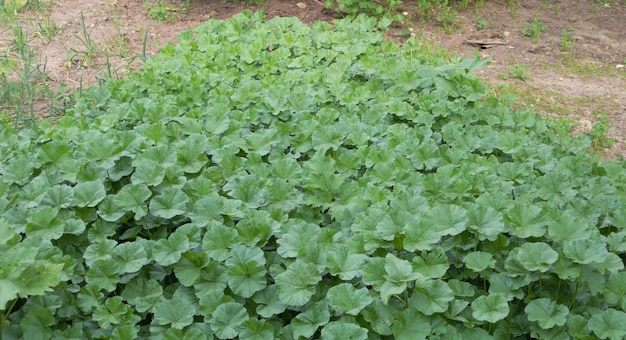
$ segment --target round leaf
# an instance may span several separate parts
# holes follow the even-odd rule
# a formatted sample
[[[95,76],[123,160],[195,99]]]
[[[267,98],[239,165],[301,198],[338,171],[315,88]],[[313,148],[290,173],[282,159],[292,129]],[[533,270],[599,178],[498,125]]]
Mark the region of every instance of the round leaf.
[[[532,301],[525,307],[524,311],[526,312],[527,316],[530,321],[537,321],[539,325],[542,329],[549,329],[555,326],[563,326],[567,320],[567,315],[569,314],[569,310],[565,305],[557,304],[549,298],[541,298]]]
[[[517,259],[523,267],[530,271],[537,271],[544,272],[549,270],[552,264],[556,262],[558,258],[558,253],[551,248],[548,244],[541,242],[535,243],[526,243],[521,246],[517,255]]]
[[[229,339],[237,337],[243,328],[242,324],[248,320],[249,316],[244,306],[235,302],[229,302],[219,305],[216,310],[212,314],[210,321],[212,330],[214,331],[216,336],[221,339]]]
[[[494,323],[507,317],[509,313],[509,308],[508,303],[503,294],[497,293],[496,294],[484,295],[477,298],[471,303],[472,316],[479,321],[486,321],[492,323]]]

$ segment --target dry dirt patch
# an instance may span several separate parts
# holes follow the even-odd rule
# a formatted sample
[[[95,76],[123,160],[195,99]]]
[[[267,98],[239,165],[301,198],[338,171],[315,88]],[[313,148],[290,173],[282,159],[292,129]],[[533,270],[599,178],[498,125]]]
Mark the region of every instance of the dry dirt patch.
[[[412,32],[436,45],[444,46],[454,54],[469,57],[479,56],[492,58],[492,63],[477,74],[496,88],[506,85],[521,96],[520,106],[533,106],[542,114],[554,117],[568,117],[577,124],[574,131],[591,134],[594,123],[606,117],[611,127],[607,137],[617,139],[612,147],[603,151],[606,158],[616,159],[626,154],[626,19],[626,2],[582,0],[543,1],[530,0],[526,1],[485,1],[483,6],[472,5],[455,17],[451,34],[433,20],[424,22],[413,2],[406,1],[399,9],[412,18]],[[30,33],[31,43],[45,65],[50,87],[56,90],[62,83],[73,90],[93,85],[109,76],[120,77],[140,67],[143,59],[157,53],[167,42],[174,41],[181,30],[194,28],[210,18],[226,19],[245,9],[264,10],[267,16],[296,16],[306,23],[322,20],[330,21],[342,15],[325,8],[321,0],[280,1],[270,0],[261,5],[246,5],[218,0],[192,0],[185,6],[175,0],[162,3],[170,18],[162,21],[152,19],[147,8],[160,3],[131,0],[92,1],[88,0],[55,0],[48,7],[49,14],[34,11],[21,14],[20,22]],[[546,25],[539,38],[533,39],[522,34],[522,26],[530,27],[537,20]],[[59,31],[49,39],[37,31],[46,20]],[[11,38],[11,31],[2,28],[0,35],[1,49]],[[399,40],[407,38],[404,28],[396,28],[392,35]],[[518,77],[511,70],[523,71],[524,77]],[[47,114],[43,106],[40,114]]]

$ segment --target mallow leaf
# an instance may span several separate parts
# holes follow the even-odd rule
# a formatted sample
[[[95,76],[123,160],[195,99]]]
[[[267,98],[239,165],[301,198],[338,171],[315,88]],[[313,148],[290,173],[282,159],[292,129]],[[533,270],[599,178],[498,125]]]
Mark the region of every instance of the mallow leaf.
[[[266,286],[267,280],[265,276],[266,272],[265,267],[266,262],[263,250],[257,247],[249,247],[242,245],[234,247],[231,251],[231,257],[226,260],[228,279],[228,285],[234,293],[244,298],[248,298],[258,291],[262,290]]]
[[[100,305],[94,310],[93,315],[93,319],[98,322],[98,324],[101,328],[108,329],[113,325],[116,325],[123,321],[124,317],[130,309],[128,305],[124,304],[122,297],[118,296],[114,296],[106,300],[104,304]]]
[[[567,257],[576,263],[583,264],[587,264],[593,262],[601,263],[606,259],[608,252],[604,243],[591,239],[584,239],[580,240],[567,241],[564,243],[563,252]]]
[[[158,217],[169,219],[182,214],[186,211],[186,206],[189,201],[189,197],[180,189],[173,187],[169,187],[160,192],[162,193],[151,200],[149,207],[152,214]]]
[[[519,251],[517,254],[517,259],[527,270],[532,271],[546,272],[550,269],[551,265],[557,261],[558,257],[558,253],[547,244],[543,242],[529,242],[531,243],[526,243],[519,247]]]
[[[342,322],[337,321],[333,321],[325,325],[322,329],[321,333],[321,337],[324,339],[340,340],[345,339],[364,340],[368,339],[368,330],[354,323]]]
[[[466,267],[476,272],[480,272],[488,268],[493,268],[495,265],[495,260],[492,254],[485,252],[480,251],[476,251],[468,254],[463,258],[463,262]]]
[[[608,309],[592,315],[587,324],[588,328],[597,336],[601,339],[609,339],[616,340],[626,338],[626,313],[609,307]]]
[[[180,260],[182,254],[189,249],[189,241],[185,234],[175,232],[166,239],[159,239],[154,245],[152,251],[152,256],[155,261],[161,265],[164,266],[172,265]]]
[[[280,300],[286,304],[294,306],[301,306],[307,303],[315,292],[316,284],[322,279],[318,272],[317,266],[313,264],[296,260],[296,261],[290,264],[285,271],[275,276],[275,281]]]
[[[193,302],[184,294],[176,294],[169,300],[163,298],[154,310],[154,318],[157,323],[161,325],[169,325],[174,328],[181,329],[192,324],[194,316],[196,312],[196,308]]]
[[[135,242],[125,242],[116,246],[115,251],[116,258],[121,265],[119,272],[120,274],[127,273],[132,273],[137,271],[143,267],[148,261],[147,254],[142,244]]]
[[[94,181],[86,182],[77,184],[74,188],[74,201],[77,206],[82,207],[94,207],[101,201],[105,198],[106,192],[103,183],[99,180]]]
[[[508,302],[503,294],[495,293],[496,294],[483,295],[475,299],[471,304],[472,316],[479,321],[486,321],[492,323],[494,323],[507,317],[510,312]]]
[[[214,311],[210,320],[211,328],[215,333],[216,336],[221,339],[231,339],[237,337],[243,328],[243,323],[249,319],[249,316],[244,306],[236,302],[229,302],[222,304]]]
[[[542,298],[531,301],[524,309],[527,315],[529,321],[537,321],[539,325],[542,329],[549,329],[555,326],[563,326],[567,320],[567,317],[569,313],[569,309],[565,306],[557,303],[548,298]]]
[[[327,298],[331,307],[340,315],[344,313],[357,316],[361,310],[373,302],[373,298],[370,296],[367,288],[356,289],[353,284],[343,283],[329,289],[327,293]]]
[[[291,322],[293,335],[295,339],[302,337],[309,338],[314,335],[318,328],[328,323],[331,316],[328,304],[325,300],[314,303],[304,311],[298,314]]]
[[[436,280],[429,280],[414,288],[410,301],[410,305],[426,315],[431,315],[437,313],[442,313],[448,310],[448,306],[450,301],[454,300],[454,293],[444,281]]]
[[[148,214],[148,208],[145,202],[152,194],[151,190],[144,185],[138,184],[130,184],[125,186],[115,195],[114,202],[118,209],[125,211],[132,211],[135,215],[135,220],[139,220]]]

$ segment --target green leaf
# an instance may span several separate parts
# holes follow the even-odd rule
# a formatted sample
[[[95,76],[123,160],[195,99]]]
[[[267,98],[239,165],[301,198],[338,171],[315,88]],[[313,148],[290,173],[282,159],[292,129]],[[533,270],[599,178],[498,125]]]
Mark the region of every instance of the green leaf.
[[[569,313],[569,309],[565,306],[557,303],[548,298],[542,298],[531,301],[524,309],[527,315],[529,321],[537,321],[539,325],[542,329],[549,329],[555,326],[563,326],[567,320],[567,317]]]
[[[352,284],[342,283],[329,289],[327,293],[327,298],[331,307],[340,315],[344,313],[357,316],[361,310],[373,302],[373,298],[370,296],[367,288],[356,289]]]
[[[237,337],[244,327],[243,324],[250,318],[244,306],[235,302],[230,302],[219,305],[210,319],[211,327],[217,337],[221,339],[229,339]]]
[[[492,254],[480,251],[476,251],[468,254],[463,258],[463,262],[466,267],[476,272],[480,272],[488,268],[493,268],[495,265],[495,260]]]
[[[437,313],[442,313],[448,310],[448,305],[450,301],[454,300],[454,293],[445,282],[437,280],[428,280],[419,286],[414,288],[413,293],[410,299],[410,306],[416,309],[426,315],[431,315]]]
[[[592,227],[589,222],[584,219],[577,218],[571,214],[564,213],[558,220],[548,226],[548,233],[552,239],[560,242],[567,241],[581,240],[589,238],[592,233]]]
[[[161,239],[156,242],[152,250],[152,258],[158,263],[163,266],[169,266],[179,261],[183,252],[189,251],[189,241],[185,234],[175,232],[166,239]]]
[[[77,295],[77,306],[84,312],[92,312],[93,308],[98,307],[102,303],[104,299],[104,295],[99,286],[91,285],[84,285],[79,291]]]
[[[436,249],[429,251],[422,252],[421,256],[414,257],[412,261],[414,270],[424,276],[428,278],[438,278],[444,276],[448,269],[450,265],[446,254],[444,248],[436,248]]]
[[[280,300],[288,305],[297,306],[301,306],[307,303],[315,292],[316,285],[322,279],[318,272],[316,265],[295,260],[297,261],[290,264],[285,271],[279,274],[274,277]]]
[[[493,208],[486,206],[474,204],[467,208],[468,228],[478,233],[480,240],[495,240],[505,229],[505,225],[501,214],[500,214]]]
[[[320,327],[328,323],[331,315],[326,301],[320,301],[314,303],[307,309],[296,316],[291,323],[293,332],[293,336],[296,340],[301,337],[308,338],[312,337],[318,329]]]
[[[439,242],[442,236],[441,231],[436,228],[433,228],[428,222],[424,221],[412,220],[404,229],[405,237],[403,241],[403,246],[405,250],[412,252],[430,250],[435,243]]]
[[[126,213],[126,211],[118,207],[115,202],[115,196],[109,195],[102,200],[98,206],[98,210],[97,212],[99,216],[103,219],[108,222],[116,222],[122,218]]]
[[[183,253],[181,259],[176,264],[174,268],[174,273],[181,284],[188,287],[193,285],[201,275],[203,269],[208,265],[210,260],[208,256],[205,252],[200,252],[188,251]]]
[[[206,232],[203,238],[202,249],[209,257],[217,261],[224,261],[230,254],[229,249],[241,243],[235,229],[228,227],[220,223],[211,223]]]
[[[428,211],[427,223],[433,228],[439,231],[440,235],[457,235],[464,231],[467,227],[467,219],[466,210],[459,206],[450,204],[444,204],[440,205],[436,205]]]
[[[615,273],[610,275],[607,283],[603,292],[603,296],[604,296],[607,303],[612,306],[618,305],[622,310],[626,310],[626,274],[624,271],[619,273]]]
[[[55,318],[53,312],[50,310],[42,308],[38,308],[29,311],[21,320],[20,324],[24,338],[33,339],[49,339],[52,335],[52,329],[49,327],[55,325]]]
[[[138,164],[133,173],[131,177],[131,182],[133,185],[154,186],[161,184],[165,176],[165,168],[160,164],[153,162],[143,162]]]
[[[147,163],[152,164],[157,164],[166,168],[172,166],[176,164],[177,156],[177,152],[176,148],[170,145],[158,145],[153,147],[148,148],[134,163],[134,165],[138,165]]]
[[[592,315],[588,322],[588,328],[597,336],[601,339],[623,339],[626,335],[626,313],[609,307],[608,309]]]
[[[118,275],[119,265],[114,259],[101,259],[94,262],[93,263],[85,275],[86,282],[91,285],[93,285],[108,292],[115,290],[120,279]]]
[[[368,330],[357,325],[353,323],[333,321],[325,325],[322,329],[321,334],[322,338],[327,339],[337,340],[342,339],[346,339],[363,340],[368,339]]]
[[[366,307],[361,313],[361,314],[368,323],[373,331],[381,335],[392,335],[391,325],[396,321],[395,312],[398,310],[390,304],[385,306],[380,299],[376,299],[373,303]]]
[[[509,315],[509,308],[508,303],[504,295],[496,292],[495,294],[485,295],[479,297],[474,300],[471,305],[472,312],[472,316],[479,321],[485,321],[493,323],[503,319]]]
[[[82,207],[94,207],[101,201],[105,198],[106,192],[102,181],[91,181],[77,184],[74,188],[74,201],[77,206]]]
[[[153,279],[148,280],[143,278],[135,278],[126,284],[121,295],[129,304],[133,305],[138,312],[143,313],[147,311],[150,311],[162,301],[163,289],[160,283]]]
[[[228,284],[232,291],[241,297],[248,298],[258,291],[262,290],[267,284],[265,267],[266,261],[264,255],[263,250],[257,247],[249,247],[240,245],[233,248],[230,253],[231,257],[226,260],[228,279]]]
[[[37,161],[42,163],[46,163],[50,162],[54,163],[58,162],[64,158],[71,156],[72,147],[68,145],[61,141],[54,140],[47,143],[41,145],[37,153]]]
[[[563,248],[563,253],[570,259],[576,263],[582,264],[586,264],[594,262],[601,263],[606,259],[608,252],[604,243],[590,239],[584,239],[582,240],[566,241]]]
[[[568,333],[573,337],[577,339],[589,338],[591,331],[587,328],[588,319],[580,315],[573,315],[568,318],[567,323]]]
[[[120,274],[137,272],[145,265],[148,263],[148,259],[147,254],[142,244],[135,242],[128,242],[117,245],[115,249],[115,253],[118,263],[121,263],[121,267],[119,269]]]
[[[36,165],[33,160],[31,156],[24,156],[20,155],[12,160],[7,166],[3,167],[2,178],[3,181],[8,184],[14,184],[22,185],[26,184],[31,176]]]
[[[427,339],[431,333],[432,329],[429,318],[425,316],[416,310],[414,309],[408,308],[395,314],[396,318],[391,328],[393,333],[394,339],[403,340],[408,340]]]
[[[123,321],[123,318],[127,313],[130,309],[125,303],[124,305],[122,298],[119,296],[115,296],[108,299],[107,298],[104,304],[97,307],[93,313],[93,319],[98,322],[98,324],[101,328],[108,329],[113,325],[116,325]]]
[[[162,218],[169,219],[182,214],[185,213],[189,197],[181,190],[177,188],[170,188],[172,187],[162,190],[161,194],[152,199],[149,206],[150,212],[154,215]]]
[[[382,261],[379,260],[371,261],[365,266],[363,276],[363,281],[367,284],[373,285],[374,288],[380,292],[383,303],[386,304],[391,296],[400,294],[405,291],[407,287],[407,283],[414,281],[418,279],[424,281],[426,278],[418,272],[414,272],[410,262],[399,258],[389,252]]]
[[[115,249],[117,242],[113,240],[109,239],[105,239],[98,242],[91,243],[85,250],[83,254],[83,258],[85,259],[85,263],[89,266],[93,265],[95,261],[100,260],[105,260],[112,259],[115,254]]]
[[[256,312],[261,316],[265,318],[270,318],[274,315],[282,313],[288,306],[280,300],[278,294],[277,290],[275,285],[267,285],[264,289],[256,293],[252,298],[255,303],[257,303]]]
[[[33,237],[45,240],[55,240],[60,238],[63,234],[64,228],[63,221],[57,217],[59,210],[51,207],[42,207],[42,208],[31,210],[28,212],[26,220],[27,222],[25,229],[26,233],[29,237]]]
[[[139,220],[146,216],[148,211],[148,206],[144,203],[152,194],[151,190],[146,187],[147,186],[136,184],[125,185],[115,196],[114,199],[115,206],[122,211],[132,211],[135,215],[135,220]]]
[[[47,191],[41,202],[43,205],[47,205],[54,208],[62,209],[70,207],[74,205],[74,189],[67,185],[56,185]]]
[[[64,265],[63,263],[56,263],[40,260],[26,264],[19,273],[19,277],[15,280],[12,280],[14,284],[18,289],[19,294],[21,297],[25,297],[35,295],[42,295],[52,290],[52,288],[59,284]]]
[[[193,302],[184,294],[174,294],[171,300],[163,299],[154,309],[154,318],[157,323],[161,325],[169,325],[176,329],[182,329],[192,324],[194,316],[196,313],[196,308]]]
[[[316,243],[320,234],[320,230],[319,226],[301,221],[294,221],[294,224],[289,226],[288,230],[278,241],[279,246],[277,250],[279,255],[285,258],[291,258],[303,255],[306,250],[310,249],[312,245]]]
[[[336,275],[343,280],[350,280],[361,275],[362,268],[367,258],[367,256],[363,254],[357,254],[351,253],[349,249],[345,247],[339,247],[341,248],[329,252],[327,259],[327,266],[329,271],[332,275]]]
[[[511,233],[516,236],[521,238],[538,237],[544,236],[549,219],[543,215],[541,208],[531,204],[520,203],[516,202],[512,208],[507,212],[506,216],[511,224],[509,228]]]
[[[519,247],[519,251],[517,254],[517,259],[522,266],[530,271],[546,272],[550,269],[552,264],[556,262],[558,258],[558,253],[547,244],[543,242],[536,242],[532,243],[526,243]]]
[[[263,340],[274,340],[274,329],[270,323],[265,321],[266,320],[249,319],[242,324],[242,328],[239,334],[240,339]]]

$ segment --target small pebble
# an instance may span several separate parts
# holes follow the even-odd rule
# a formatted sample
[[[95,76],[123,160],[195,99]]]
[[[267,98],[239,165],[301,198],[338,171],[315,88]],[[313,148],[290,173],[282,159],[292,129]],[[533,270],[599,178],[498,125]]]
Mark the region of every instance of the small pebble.
[[[301,9],[306,9],[307,5],[304,3],[300,2],[296,4],[297,7]]]

